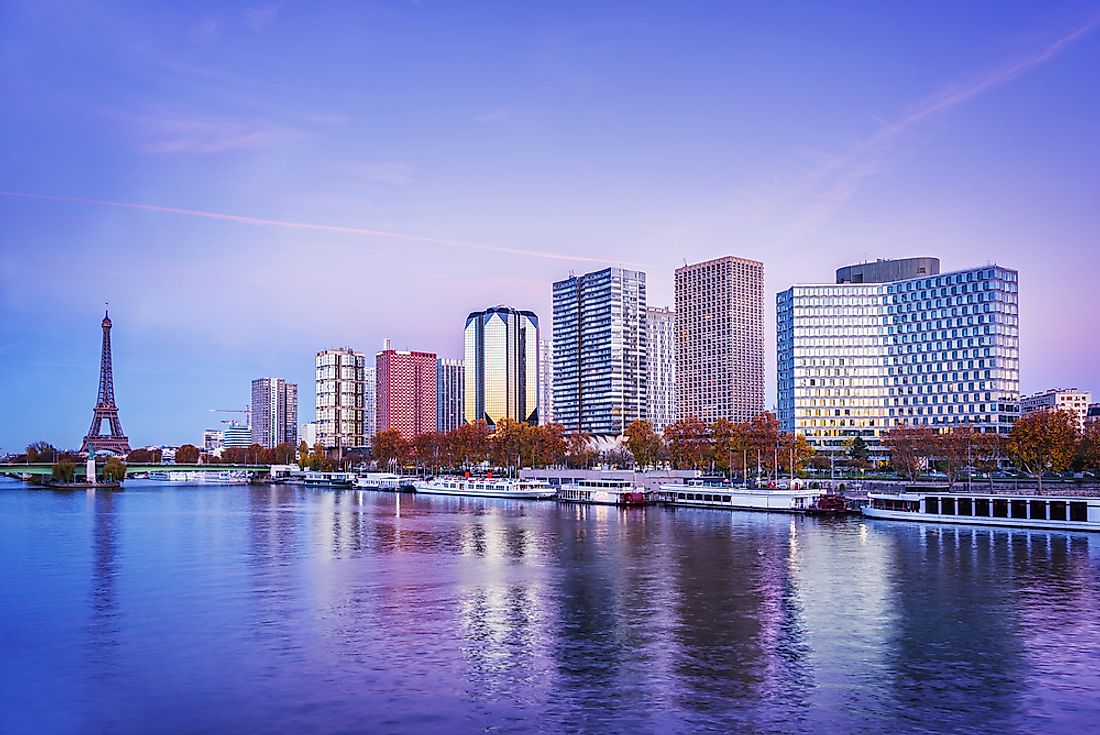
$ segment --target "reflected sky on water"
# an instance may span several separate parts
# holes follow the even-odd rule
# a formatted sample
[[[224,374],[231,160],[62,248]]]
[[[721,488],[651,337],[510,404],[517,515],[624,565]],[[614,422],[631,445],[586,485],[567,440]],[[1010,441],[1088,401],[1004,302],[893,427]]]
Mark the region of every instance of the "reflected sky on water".
[[[1100,540],[1097,536],[684,509],[628,509],[532,502],[413,496],[294,487],[177,487],[131,481],[123,493],[52,492],[0,481],[0,569],[2,650],[0,732],[600,732],[936,732],[1087,732],[1100,714],[1094,692],[1100,680]]]

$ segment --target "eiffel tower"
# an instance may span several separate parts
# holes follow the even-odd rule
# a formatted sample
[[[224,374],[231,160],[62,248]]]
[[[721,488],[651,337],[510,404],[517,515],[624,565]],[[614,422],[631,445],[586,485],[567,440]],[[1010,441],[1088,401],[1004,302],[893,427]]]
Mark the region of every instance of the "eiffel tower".
[[[101,325],[103,329],[100,376],[97,402],[94,409],[90,430],[84,438],[81,452],[98,451],[110,451],[120,455],[126,455],[130,450],[128,439],[123,432],[115,399],[113,382],[111,340],[110,332],[112,324],[106,311]],[[108,421],[110,425],[109,434],[101,434],[103,421]]]

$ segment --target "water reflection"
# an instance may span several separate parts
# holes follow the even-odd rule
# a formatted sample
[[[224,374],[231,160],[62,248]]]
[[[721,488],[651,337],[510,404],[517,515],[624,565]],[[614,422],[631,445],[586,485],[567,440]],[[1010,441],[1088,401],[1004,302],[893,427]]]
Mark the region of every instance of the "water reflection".
[[[83,731],[141,732],[160,729],[188,731],[583,732],[941,732],[1006,733],[1087,731],[1100,713],[1093,691],[1100,680],[1100,537],[730,513],[702,510],[633,509],[409,496],[280,486],[178,490],[137,486],[124,495],[92,494],[73,509],[70,495],[0,493],[0,524],[46,523],[57,549],[81,549],[81,554],[56,553],[39,569],[56,600],[77,599],[84,624],[74,626],[76,701],[67,701]],[[18,623],[42,613],[29,595],[16,595],[0,608],[0,624],[20,631],[19,661],[58,655],[42,627]],[[48,688],[57,665],[26,670],[28,690]],[[34,590],[16,566],[0,567],[3,588]],[[16,699],[0,722],[42,716]]]

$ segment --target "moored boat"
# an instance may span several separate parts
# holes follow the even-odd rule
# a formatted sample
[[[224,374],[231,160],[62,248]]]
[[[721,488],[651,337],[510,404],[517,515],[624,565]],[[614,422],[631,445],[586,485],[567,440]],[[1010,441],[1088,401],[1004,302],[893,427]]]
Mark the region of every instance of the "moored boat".
[[[375,472],[356,476],[353,482],[354,487],[361,489],[396,491],[401,489],[405,483],[399,475],[392,473],[379,473]]]
[[[909,490],[898,493],[868,493],[868,503],[861,509],[865,518],[1027,528],[1056,529],[1076,531],[1100,531],[1100,497],[1076,497],[1017,494],[1007,495],[966,492],[918,491]]]
[[[554,497],[558,491],[543,480],[465,477],[440,477],[413,482],[416,494],[523,499],[549,499]]]
[[[558,490],[557,496],[559,501],[595,504],[641,506],[653,502],[657,495],[654,491],[633,485],[630,480],[610,479],[600,479],[596,480],[582,480],[562,485]]]
[[[699,480],[692,480],[682,484],[661,485],[661,498],[664,503],[671,506],[702,507],[736,510],[795,513],[815,513],[844,512],[844,506],[831,500],[832,496],[817,489],[780,489],[752,488]]]
[[[147,475],[149,480],[187,485],[227,485],[248,484],[249,480],[248,474],[240,471],[218,470],[201,471],[197,470],[164,470],[151,472]]]
[[[303,483],[308,486],[331,487],[351,487],[355,478],[355,474],[351,472],[331,472],[307,471],[301,475]]]

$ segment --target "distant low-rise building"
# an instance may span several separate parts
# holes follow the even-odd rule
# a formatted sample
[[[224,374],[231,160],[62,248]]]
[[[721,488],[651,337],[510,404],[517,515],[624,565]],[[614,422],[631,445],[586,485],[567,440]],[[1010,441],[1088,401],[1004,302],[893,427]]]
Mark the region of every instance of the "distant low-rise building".
[[[212,453],[222,449],[224,445],[224,431],[215,429],[206,429],[203,433],[202,445],[204,452]]]
[[[246,448],[252,445],[252,436],[250,427],[242,425],[232,424],[225,429],[223,433],[223,448],[244,447]]]
[[[1085,424],[1087,425],[1095,423],[1100,423],[1100,402],[1090,404],[1087,411],[1085,419]]]
[[[1078,430],[1083,430],[1086,422],[1092,397],[1090,392],[1081,391],[1076,388],[1066,389],[1049,389],[1022,398],[1020,404],[1022,416],[1045,411],[1056,410],[1067,411],[1075,416]]]
[[[319,426],[317,422],[308,422],[302,426],[301,437],[301,441],[304,441],[308,447],[312,448],[318,441],[319,437]]]

